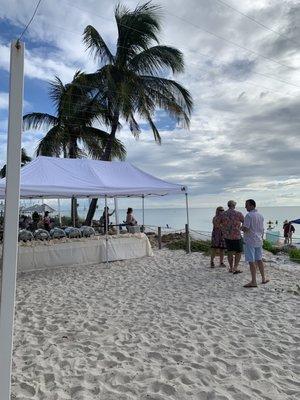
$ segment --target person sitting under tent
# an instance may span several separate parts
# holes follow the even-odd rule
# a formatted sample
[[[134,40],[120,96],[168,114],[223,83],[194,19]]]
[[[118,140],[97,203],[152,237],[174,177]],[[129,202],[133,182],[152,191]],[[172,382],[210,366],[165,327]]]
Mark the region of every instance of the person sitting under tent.
[[[43,221],[44,227],[45,230],[50,231],[51,227],[51,221],[49,215],[49,211],[46,211],[44,215]]]
[[[38,224],[40,220],[40,216],[37,211],[34,211],[32,215],[32,223],[30,229],[31,231],[35,231],[37,228],[37,224]]]
[[[133,210],[132,208],[128,208],[127,212],[126,221],[124,221],[125,224],[128,231],[130,226],[137,226],[138,224],[138,223],[133,214]]]

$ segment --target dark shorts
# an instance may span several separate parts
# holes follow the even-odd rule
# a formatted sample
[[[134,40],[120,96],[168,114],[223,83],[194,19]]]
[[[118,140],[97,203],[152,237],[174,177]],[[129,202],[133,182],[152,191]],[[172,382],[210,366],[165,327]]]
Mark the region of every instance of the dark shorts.
[[[234,240],[229,239],[225,239],[227,251],[230,252],[242,253],[243,251],[243,241],[242,239]]]

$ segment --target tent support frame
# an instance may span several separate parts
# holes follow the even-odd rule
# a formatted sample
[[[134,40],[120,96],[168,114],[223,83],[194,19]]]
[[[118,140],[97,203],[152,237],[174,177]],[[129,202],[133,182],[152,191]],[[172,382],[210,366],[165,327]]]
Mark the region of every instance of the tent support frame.
[[[107,200],[107,195],[105,195],[105,239],[106,247],[105,245],[106,255],[106,265],[108,268],[108,228],[109,230],[108,221],[108,217]]]
[[[145,197],[146,196],[142,195],[142,232],[146,231],[145,230],[145,203],[144,199],[145,201]]]

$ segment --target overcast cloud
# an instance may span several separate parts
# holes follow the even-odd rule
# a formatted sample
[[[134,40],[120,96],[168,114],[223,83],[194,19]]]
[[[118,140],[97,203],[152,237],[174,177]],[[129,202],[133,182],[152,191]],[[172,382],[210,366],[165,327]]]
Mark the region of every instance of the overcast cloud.
[[[300,205],[300,178],[299,174],[300,156],[299,130],[300,126],[300,5],[299,1],[225,0],[233,7],[264,24],[281,35],[269,31],[216,0],[162,0],[155,3],[162,5],[163,21],[162,43],[175,46],[184,53],[186,66],[185,73],[175,77],[191,91],[195,104],[190,130],[180,129],[161,113],[156,114],[161,127],[162,146],[155,145],[150,130],[145,129],[138,141],[134,140],[125,126],[119,137],[125,142],[128,152],[128,160],[141,168],[162,178],[189,185],[191,194],[191,205],[196,206],[215,206],[233,197],[242,203],[245,198],[255,197],[261,205]],[[43,0],[37,15],[24,39],[26,44],[26,65],[25,69],[27,90],[26,111],[51,111],[50,101],[38,102],[39,97],[47,100],[46,82],[58,74],[65,83],[70,80],[77,69],[92,71],[96,66],[85,51],[81,41],[81,34],[88,23],[94,25],[113,48],[117,33],[113,18],[113,10],[117,2],[110,0]],[[21,30],[30,17],[36,4],[36,0],[0,0],[0,71],[4,74],[0,86],[0,108],[2,120],[0,126],[0,159],[5,163],[8,90],[6,81],[9,64],[9,43]],[[42,132],[28,132],[23,135],[24,146],[32,154]],[[132,8],[138,3],[131,0],[122,2]],[[171,205],[179,205],[179,198],[170,200]],[[36,96],[30,98],[30,89]]]

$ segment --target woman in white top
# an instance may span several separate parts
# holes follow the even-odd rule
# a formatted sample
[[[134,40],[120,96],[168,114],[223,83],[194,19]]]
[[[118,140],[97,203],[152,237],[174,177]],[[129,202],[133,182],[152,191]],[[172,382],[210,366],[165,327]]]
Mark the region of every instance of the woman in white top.
[[[126,225],[133,226],[137,225],[137,223],[136,219],[135,219],[133,214],[133,210],[132,208],[128,208],[127,213],[126,221]]]

